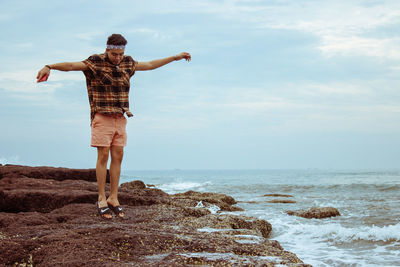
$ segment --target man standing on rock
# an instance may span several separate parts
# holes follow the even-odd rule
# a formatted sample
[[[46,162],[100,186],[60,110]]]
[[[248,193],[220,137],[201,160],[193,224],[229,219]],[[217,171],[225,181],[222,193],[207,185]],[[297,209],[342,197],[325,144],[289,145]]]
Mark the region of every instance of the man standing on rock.
[[[50,70],[69,71],[83,71],[86,78],[87,88],[91,113],[91,146],[97,147],[97,155],[96,174],[98,186],[98,198],[97,207],[99,215],[105,219],[112,219],[112,211],[120,218],[124,218],[125,214],[120,206],[118,199],[118,189],[122,159],[127,140],[126,126],[127,122],[124,113],[129,117],[134,116],[129,109],[129,99],[130,79],[136,71],[152,70],[158,68],[174,61],[184,59],[190,62],[191,56],[189,53],[185,52],[166,58],[154,60],[147,62],[137,62],[130,56],[124,54],[127,41],[121,34],[113,34],[108,37],[106,51],[102,54],[96,54],[83,61],[77,62],[67,62],[45,65],[38,73],[37,78],[37,82],[46,81],[50,74]],[[107,166],[109,155],[111,155],[110,172],[110,193],[108,198],[106,198],[105,187],[107,171]]]

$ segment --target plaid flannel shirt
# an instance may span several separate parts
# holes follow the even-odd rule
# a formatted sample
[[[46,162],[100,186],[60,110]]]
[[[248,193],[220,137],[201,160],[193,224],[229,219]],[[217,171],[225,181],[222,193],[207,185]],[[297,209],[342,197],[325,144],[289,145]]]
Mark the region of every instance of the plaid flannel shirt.
[[[130,79],[134,74],[137,62],[133,60],[131,56],[124,56],[121,62],[118,66],[111,63],[106,54],[96,54],[91,56],[82,62],[89,68],[83,72],[86,78],[87,88],[91,114],[91,121],[93,120],[95,113],[110,114],[122,114],[126,113],[129,118],[133,116],[129,109],[129,101]]]

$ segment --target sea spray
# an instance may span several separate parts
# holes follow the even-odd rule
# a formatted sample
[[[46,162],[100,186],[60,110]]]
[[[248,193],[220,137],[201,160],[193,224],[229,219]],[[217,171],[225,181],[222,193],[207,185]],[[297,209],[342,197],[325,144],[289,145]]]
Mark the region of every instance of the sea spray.
[[[204,205],[202,201],[199,201],[195,207],[198,208],[205,208],[205,207],[212,213],[210,214],[215,214],[221,210],[217,205],[213,204],[212,204],[207,207]]]
[[[212,185],[211,181],[207,181],[202,183],[196,182],[175,182],[163,184],[156,185],[156,187],[166,192],[167,193],[172,194],[185,192],[191,190],[202,191],[203,187],[206,186]]]

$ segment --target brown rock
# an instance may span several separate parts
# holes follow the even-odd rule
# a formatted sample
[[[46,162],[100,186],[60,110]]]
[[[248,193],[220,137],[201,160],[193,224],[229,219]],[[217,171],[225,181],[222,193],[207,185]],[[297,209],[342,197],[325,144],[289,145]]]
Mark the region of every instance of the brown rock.
[[[36,211],[41,212],[49,212],[55,209],[60,208],[65,205],[72,203],[94,203],[97,199],[97,187],[95,183],[88,182],[84,181],[74,180],[57,181],[49,179],[15,178],[4,178],[0,180],[0,211],[17,213],[16,212]]]
[[[293,197],[292,195],[280,194],[266,194],[262,196],[266,197]]]
[[[179,198],[192,199],[200,201],[201,200],[206,201],[210,203],[214,203],[225,202],[226,204],[233,205],[237,203],[233,198],[224,194],[216,193],[203,193],[192,191],[186,191],[188,192],[171,195],[174,198]]]
[[[138,180],[134,180],[136,181],[133,181],[121,184],[120,188],[131,189],[145,189],[146,187],[146,186],[143,181]]]
[[[241,207],[232,206],[237,203],[234,198],[231,197],[224,194],[216,193],[203,193],[192,191],[186,191],[188,192],[171,195],[174,200],[179,202],[183,205],[185,202],[189,206],[196,206],[198,202],[202,201],[203,204],[207,207],[213,204],[219,207],[223,211],[242,211]],[[179,201],[183,199],[185,201]]]
[[[120,201],[126,213],[126,220],[120,220],[114,217],[111,221],[101,219],[94,204],[97,198],[97,186],[95,182],[68,179],[64,180],[56,180],[45,177],[39,178],[7,175],[0,180],[0,265],[9,266],[181,266],[199,265],[220,266],[274,266],[279,264],[291,266],[307,266],[294,254],[284,250],[277,241],[267,239],[272,228],[268,222],[254,218],[225,214],[211,214],[207,208],[196,208],[187,204],[199,202],[195,196],[212,200],[212,194],[194,193],[172,197],[158,189],[142,188],[139,182],[129,183],[120,188]],[[236,201],[225,195],[214,199],[216,205],[223,203],[228,206]],[[243,240],[243,235],[254,236],[257,242],[241,243],[236,240]],[[269,258],[260,260],[260,256],[269,256]],[[201,229],[215,229],[208,231],[201,231]]]
[[[158,204],[150,206],[124,206],[128,219],[121,220],[104,221],[98,217],[93,204],[70,204],[58,209],[54,210],[49,213],[27,212],[14,214],[0,213],[0,220],[2,236],[0,240],[0,261],[6,265],[11,265],[15,263],[31,263],[35,266],[82,266],[82,262],[89,266],[122,266],[126,265],[143,266],[186,266],[191,262],[195,262],[201,265],[235,265],[240,261],[242,265],[261,266],[272,266],[279,263],[288,265],[305,266],[294,254],[284,250],[277,241],[265,239],[272,228],[266,221],[230,215],[216,215],[208,214],[201,217],[188,217],[181,208],[162,204]],[[259,243],[243,244],[236,242],[235,234],[241,234],[244,229],[248,235],[259,236]],[[198,231],[198,226],[222,230],[214,232],[204,232]],[[278,262],[267,260],[260,260],[258,256],[269,256],[278,257]]]
[[[199,218],[195,221],[190,220],[189,222],[184,219],[181,223],[187,228],[199,229],[206,228],[220,229],[229,230],[251,230],[246,232],[257,236],[261,236],[265,238],[268,238],[272,230],[272,226],[267,221],[249,217],[245,217],[225,214],[221,215],[210,214],[210,215]]]
[[[198,208],[188,207],[190,208],[185,208],[183,209],[183,213],[188,216],[197,217],[201,217],[212,213],[207,209],[203,208]]]
[[[267,201],[269,203],[282,203],[286,204],[295,203],[297,202],[292,200],[278,199],[275,199]]]
[[[340,215],[339,211],[335,208],[331,207],[313,207],[308,210],[289,211],[285,212],[289,215],[292,215],[307,218],[316,218],[318,219],[331,217],[340,216]]]
[[[24,212],[29,211],[48,212],[72,203],[95,203],[97,200],[97,184],[92,182],[73,180],[58,181],[47,179],[17,178],[4,178],[0,180],[0,211],[9,212]],[[120,191],[119,196],[120,201],[125,204],[134,206],[141,205],[151,205],[159,203],[170,202],[170,197],[166,193],[158,189],[152,189],[136,190],[123,187]]]
[[[19,178],[23,177],[45,179],[50,179],[59,181],[66,180],[82,180],[96,182],[96,174],[95,169],[70,169],[66,168],[44,167],[32,167],[28,166],[14,165],[7,164],[0,167],[0,179],[4,177],[13,178]],[[109,176],[107,172],[107,180],[109,180]]]

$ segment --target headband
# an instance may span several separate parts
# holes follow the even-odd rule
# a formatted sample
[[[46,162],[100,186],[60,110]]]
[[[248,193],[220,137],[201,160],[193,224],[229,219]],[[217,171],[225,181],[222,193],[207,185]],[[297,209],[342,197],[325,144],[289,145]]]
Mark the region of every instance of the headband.
[[[125,45],[107,45],[107,49],[125,49]]]

